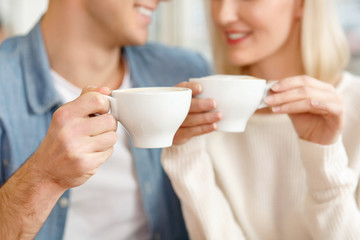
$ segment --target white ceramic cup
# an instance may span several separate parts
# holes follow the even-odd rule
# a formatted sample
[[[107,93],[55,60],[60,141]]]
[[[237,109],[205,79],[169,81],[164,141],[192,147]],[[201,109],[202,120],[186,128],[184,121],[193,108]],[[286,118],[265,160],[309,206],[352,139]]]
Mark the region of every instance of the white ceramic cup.
[[[190,82],[197,82],[202,86],[203,90],[200,94],[195,97],[200,98],[213,98],[216,102],[216,110],[221,112],[224,118],[217,123],[217,131],[232,132],[241,132],[245,131],[247,122],[253,113],[260,108],[266,107],[266,105],[263,101],[265,96],[267,95],[270,87],[276,82],[266,83],[266,80],[243,75],[214,75],[206,77],[190,79]]]
[[[124,90],[116,90],[112,91],[111,96],[107,96],[110,102],[111,108],[111,114],[123,125],[130,137],[135,147],[142,148],[161,148],[171,146],[175,134],[178,129],[187,116],[190,106],[192,93],[191,89],[176,87],[148,87],[146,88],[135,88]]]

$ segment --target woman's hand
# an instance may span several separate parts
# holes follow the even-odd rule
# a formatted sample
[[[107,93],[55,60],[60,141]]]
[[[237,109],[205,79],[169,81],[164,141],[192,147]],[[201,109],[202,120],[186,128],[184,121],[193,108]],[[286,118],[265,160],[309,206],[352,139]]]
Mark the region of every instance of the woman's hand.
[[[328,145],[336,142],[343,128],[344,116],[344,111],[343,100],[332,85],[328,84],[307,76],[297,76],[281,80],[271,88],[272,94],[265,98],[265,102],[271,107],[274,113],[284,113],[288,114],[299,137],[307,141],[324,145]]]
[[[212,112],[216,107],[216,102],[212,99],[203,99],[193,98],[197,95],[202,91],[200,84],[193,82],[183,82],[175,86],[178,87],[184,87],[192,89],[193,99],[192,97],[191,106],[188,115],[183,123],[180,127],[175,135],[173,142],[176,145],[185,143],[193,137],[211,132],[216,130],[216,122],[220,121],[222,117],[221,112]]]

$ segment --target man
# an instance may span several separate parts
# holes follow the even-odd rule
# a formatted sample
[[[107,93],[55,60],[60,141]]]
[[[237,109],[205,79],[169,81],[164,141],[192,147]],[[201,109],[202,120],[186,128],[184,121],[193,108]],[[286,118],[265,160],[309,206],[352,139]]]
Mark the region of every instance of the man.
[[[148,27],[152,14],[161,0],[50,0],[48,9],[42,19],[27,36],[9,39],[0,46],[0,187],[0,239],[125,239],[186,239],[187,237],[179,203],[160,165],[160,149],[137,149],[132,146],[122,128],[117,128],[116,122],[109,112],[109,104],[104,95],[108,95],[112,89],[149,86],[172,86],[191,77],[198,77],[210,74],[205,61],[196,54],[155,44],[136,47],[128,45],[141,45],[146,42]],[[95,88],[87,85],[106,87]]]

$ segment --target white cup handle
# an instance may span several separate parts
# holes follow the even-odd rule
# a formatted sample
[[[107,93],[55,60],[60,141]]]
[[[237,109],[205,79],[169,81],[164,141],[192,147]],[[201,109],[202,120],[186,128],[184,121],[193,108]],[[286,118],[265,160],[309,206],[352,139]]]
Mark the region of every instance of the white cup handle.
[[[268,94],[270,90],[270,89],[274,84],[278,82],[279,81],[274,81],[267,83],[265,89],[264,88],[264,93],[260,103],[258,107],[258,109],[264,108],[269,106],[264,102],[265,97],[268,95]]]
[[[105,95],[107,96],[105,97],[109,100],[110,104],[110,111],[109,113],[118,121],[119,121],[118,117],[116,116],[118,116],[117,109],[116,99],[110,96]]]

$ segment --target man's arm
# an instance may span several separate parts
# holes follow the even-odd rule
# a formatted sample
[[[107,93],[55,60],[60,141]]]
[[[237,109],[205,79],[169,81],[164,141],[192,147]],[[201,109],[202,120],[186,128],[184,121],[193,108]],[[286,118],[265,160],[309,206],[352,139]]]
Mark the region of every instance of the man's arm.
[[[33,239],[41,228],[57,201],[67,189],[81,185],[96,173],[97,168],[111,156],[116,139],[116,132],[117,124],[114,118],[109,114],[109,102],[101,93],[89,92],[83,94],[74,101],[64,105],[56,111],[46,136],[32,157],[27,160],[8,180],[0,189],[0,239]],[[109,95],[110,90],[98,89],[97,91]]]
[[[34,155],[0,188],[0,239],[33,239],[44,223],[57,201],[66,189],[58,185],[43,178],[34,166],[36,166],[38,156]]]

